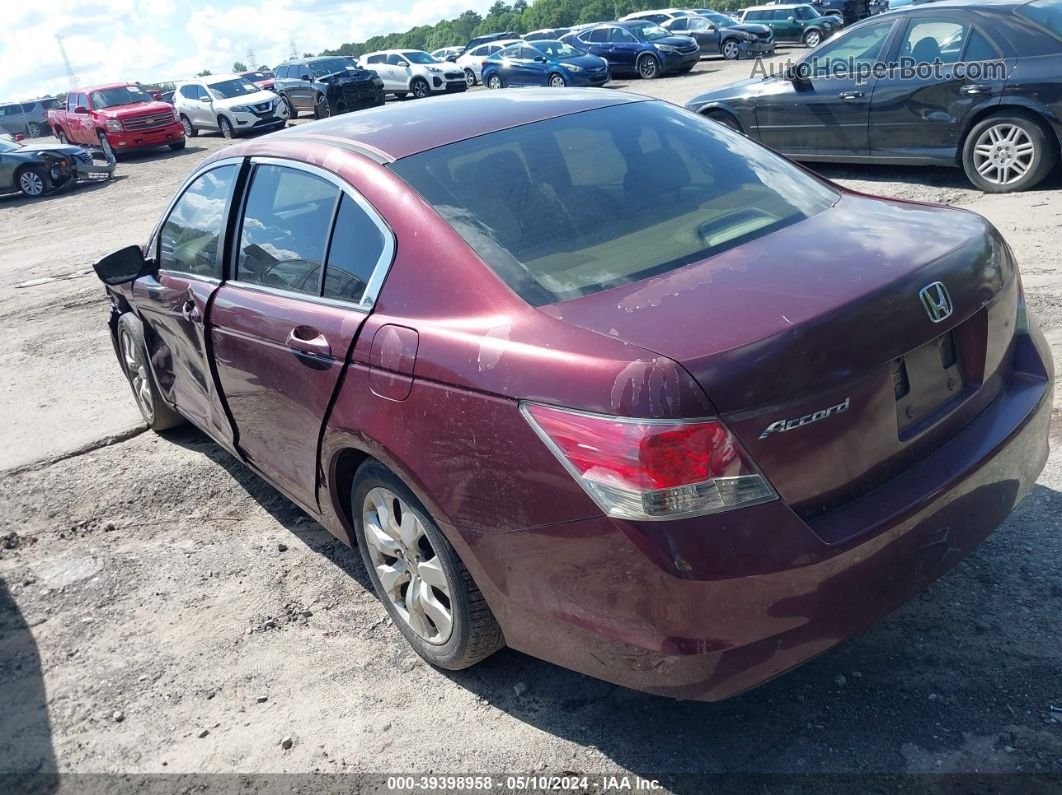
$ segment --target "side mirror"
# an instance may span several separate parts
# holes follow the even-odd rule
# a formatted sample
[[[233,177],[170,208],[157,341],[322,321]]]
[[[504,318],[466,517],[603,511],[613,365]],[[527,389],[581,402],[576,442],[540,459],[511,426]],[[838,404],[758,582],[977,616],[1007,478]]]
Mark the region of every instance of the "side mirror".
[[[207,103],[212,102],[212,100],[209,95],[204,95],[199,97],[199,101]]]
[[[128,283],[133,281],[141,276],[149,274],[153,270],[143,256],[140,246],[132,245],[119,250],[105,256],[96,262],[93,267],[100,280],[110,286],[115,286]]]
[[[791,16],[787,18],[788,23],[789,22],[792,23],[796,22],[796,18],[792,16]]]
[[[532,59],[536,63],[546,63],[546,58],[542,56],[537,56]]]
[[[74,110],[74,114],[88,114],[88,109],[84,106],[77,106]]]

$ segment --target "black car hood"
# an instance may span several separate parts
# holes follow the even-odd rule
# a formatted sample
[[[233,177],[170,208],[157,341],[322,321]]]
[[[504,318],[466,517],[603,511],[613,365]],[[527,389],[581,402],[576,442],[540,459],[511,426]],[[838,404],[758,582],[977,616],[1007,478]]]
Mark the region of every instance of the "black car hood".
[[[53,152],[58,154],[62,154],[73,157],[86,151],[80,147],[58,143],[42,143],[40,144],[25,144],[18,150],[10,154],[32,154],[42,152]]]
[[[740,23],[738,24],[730,25],[725,27],[726,30],[735,30],[758,34],[766,33],[770,32],[770,28],[765,25],[750,23]]]
[[[375,77],[376,73],[366,69],[350,70],[344,69],[344,70],[317,78],[318,82],[329,83],[334,82],[338,84],[346,80],[351,80],[359,82]]]

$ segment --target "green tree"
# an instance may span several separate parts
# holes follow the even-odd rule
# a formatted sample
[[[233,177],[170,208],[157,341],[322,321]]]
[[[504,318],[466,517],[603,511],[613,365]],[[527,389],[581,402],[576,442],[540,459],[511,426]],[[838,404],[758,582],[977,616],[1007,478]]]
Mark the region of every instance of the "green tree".
[[[198,77],[203,77],[212,75],[212,72],[208,69],[204,69],[202,70],[195,75]]]
[[[246,64],[238,60],[233,62],[232,72],[244,72],[249,70]]]

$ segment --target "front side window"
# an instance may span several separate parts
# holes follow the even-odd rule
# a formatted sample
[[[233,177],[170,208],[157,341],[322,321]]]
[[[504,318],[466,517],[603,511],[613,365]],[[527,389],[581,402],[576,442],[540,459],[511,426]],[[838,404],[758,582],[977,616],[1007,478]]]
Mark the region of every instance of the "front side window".
[[[530,124],[439,147],[395,162],[390,167],[437,209],[473,249],[523,299],[536,306],[581,296],[673,270],[805,219],[828,208],[838,197],[828,186],[741,135],[663,102],[646,101],[583,112]]]
[[[237,279],[243,283],[254,284],[319,296],[319,277],[328,235],[339,194],[337,187],[321,177],[296,169],[272,165],[259,165],[255,170],[248,196],[242,222],[238,254]]]
[[[535,50],[539,53],[554,59],[564,59],[577,57],[581,57],[583,54],[570,45],[564,43],[549,41],[535,46]]]
[[[521,49],[520,45],[514,45],[503,49],[497,53],[498,58],[520,58],[519,54]]]
[[[160,234],[159,269],[212,278],[222,278],[219,248],[226,221],[226,207],[238,169],[236,165],[225,165],[207,171],[192,182],[179,199],[162,227]]]
[[[643,22],[629,26],[629,32],[634,34],[634,37],[643,41],[654,41],[671,36],[670,32],[657,24],[650,22]]]
[[[422,51],[408,51],[403,53],[404,57],[409,61],[416,64],[427,65],[438,63],[430,54]]]
[[[631,32],[623,28],[614,28],[612,31],[611,41],[615,43],[634,43],[638,40]]]
[[[796,7],[794,16],[800,20],[810,20],[818,18],[819,14],[814,9],[809,6],[801,6],[797,8]]]
[[[823,75],[831,73],[831,63],[835,69],[838,63],[847,68],[849,62],[854,66],[876,63],[892,28],[892,21],[869,25],[843,32],[839,38],[830,41],[807,56],[812,68],[812,74]]]

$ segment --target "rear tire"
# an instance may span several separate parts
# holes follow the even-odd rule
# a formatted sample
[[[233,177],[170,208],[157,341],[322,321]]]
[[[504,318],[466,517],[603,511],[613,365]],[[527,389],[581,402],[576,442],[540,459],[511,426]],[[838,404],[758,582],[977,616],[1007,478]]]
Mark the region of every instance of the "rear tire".
[[[199,131],[192,123],[189,117],[185,114],[181,114],[180,119],[182,123],[186,137],[190,138],[194,138],[199,135]]]
[[[469,68],[465,68],[465,74],[466,86],[470,88],[474,87],[478,82],[476,78],[475,73]]]
[[[30,138],[36,138],[42,136],[44,128],[39,124],[35,122],[29,122],[27,125],[27,136]]]
[[[119,354],[122,367],[133,393],[138,407],[148,427],[157,432],[163,431],[182,425],[187,421],[167,404],[162,397],[149,362],[148,352],[144,338],[143,325],[139,318],[131,313],[125,313],[120,317],[117,330],[119,341]]]
[[[660,75],[660,62],[655,56],[648,54],[644,54],[637,60],[637,68],[640,79],[654,79]]]
[[[1059,156],[1058,142],[1034,117],[1012,111],[1001,111],[983,119],[970,130],[965,139],[962,152],[962,165],[967,176],[976,187],[987,193],[1004,193],[1029,189],[1043,181],[1057,164]]]
[[[505,86],[504,82],[499,74],[493,73],[487,78],[486,85],[488,89],[495,90],[504,88]]]
[[[415,495],[388,469],[375,460],[369,460],[358,469],[351,488],[351,508],[356,542],[374,589],[394,623],[417,654],[433,665],[450,670],[461,670],[479,662],[504,646],[501,629],[468,571],[446,538]],[[381,581],[381,573],[389,580],[387,588]],[[367,540],[367,525],[372,538]]]

